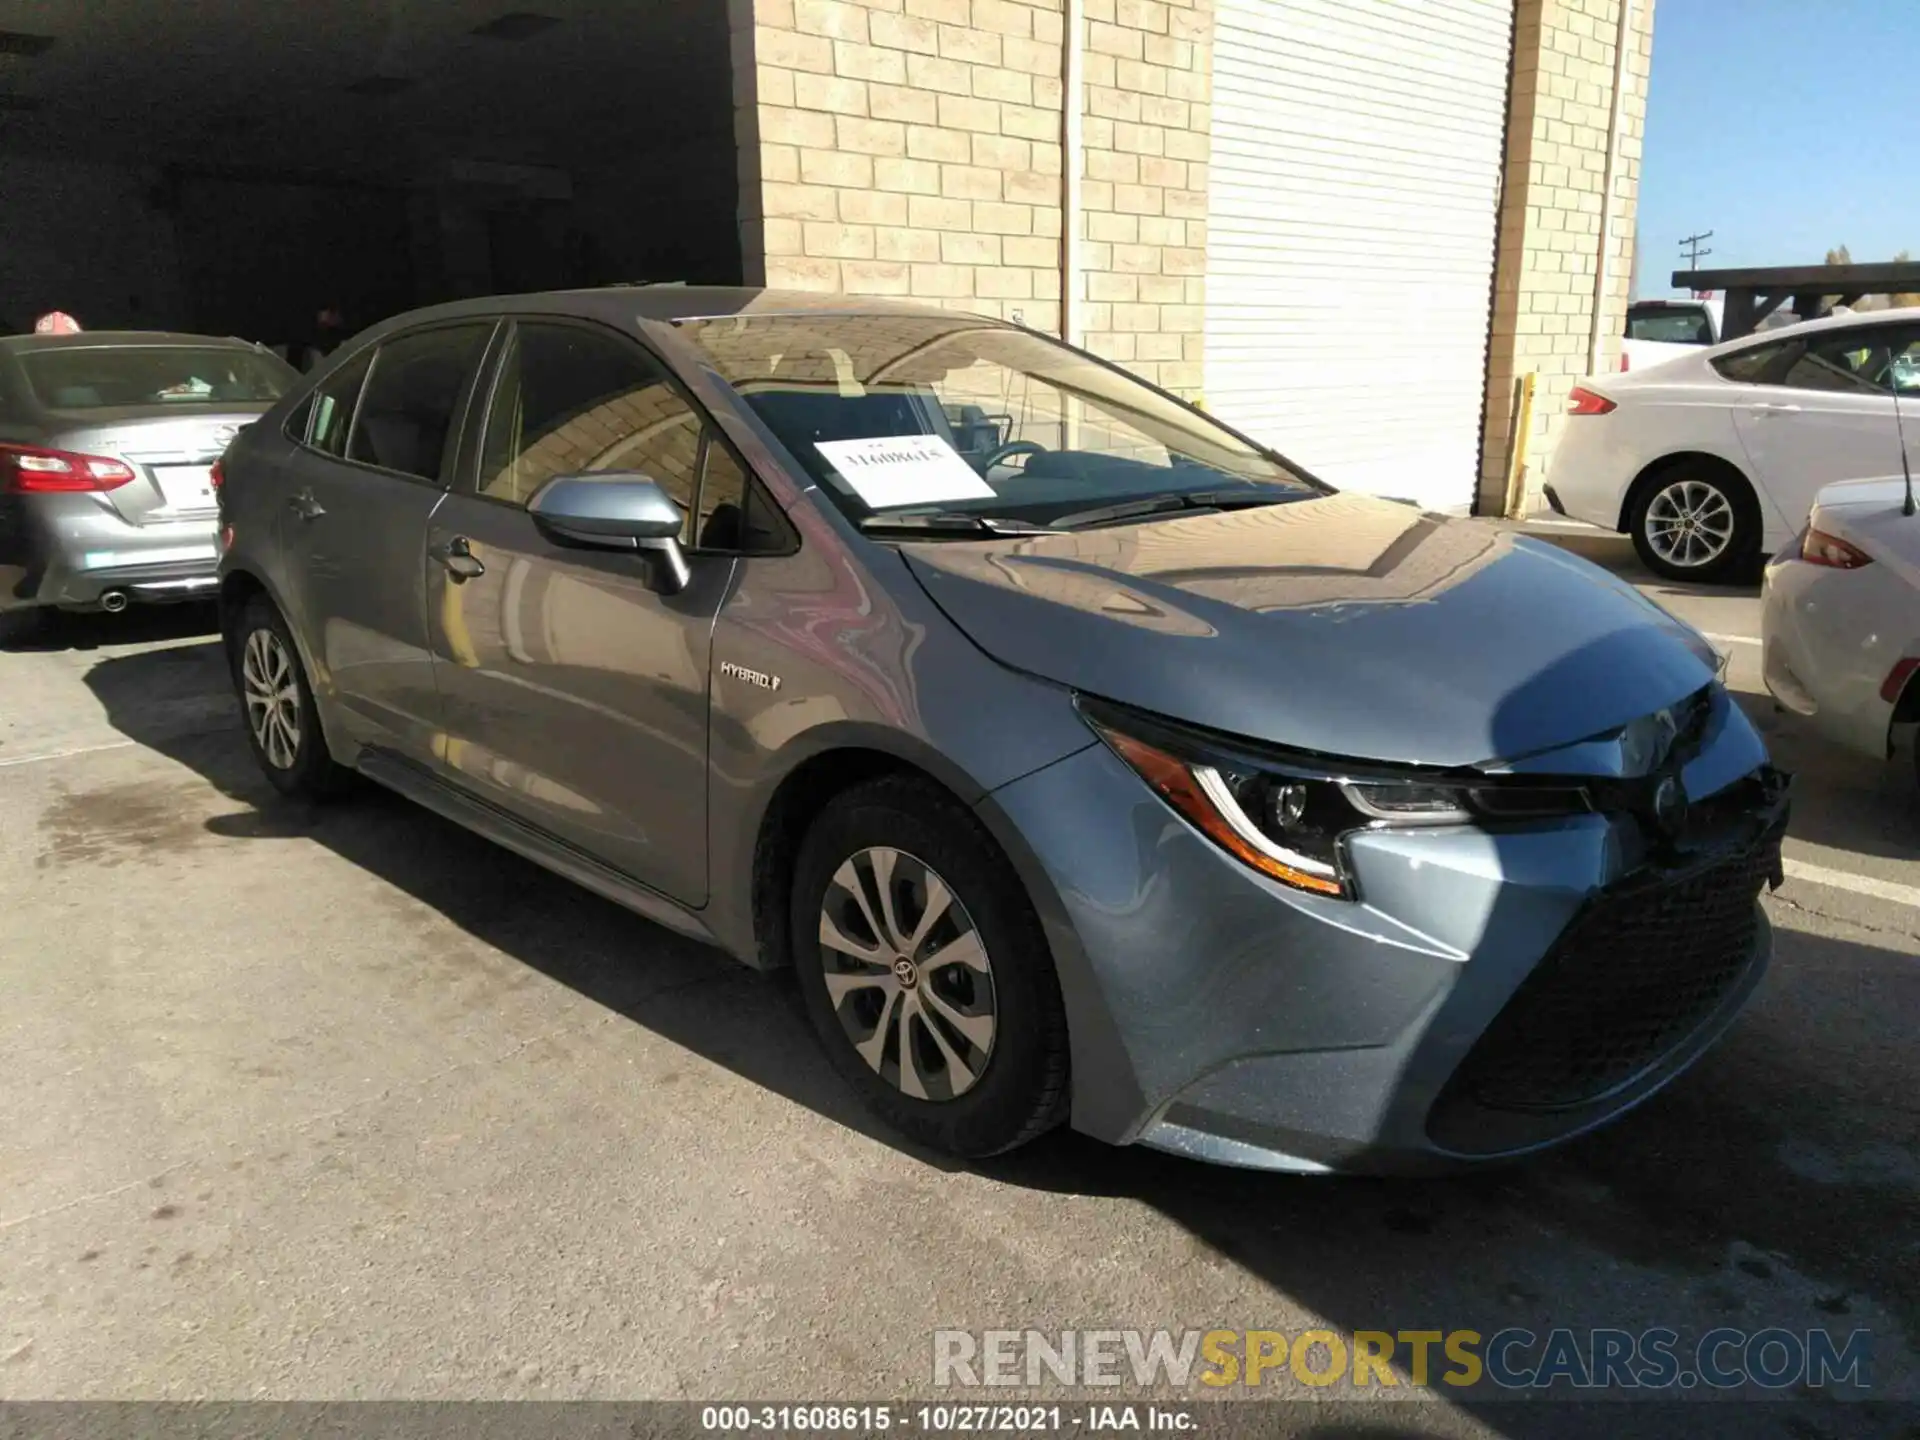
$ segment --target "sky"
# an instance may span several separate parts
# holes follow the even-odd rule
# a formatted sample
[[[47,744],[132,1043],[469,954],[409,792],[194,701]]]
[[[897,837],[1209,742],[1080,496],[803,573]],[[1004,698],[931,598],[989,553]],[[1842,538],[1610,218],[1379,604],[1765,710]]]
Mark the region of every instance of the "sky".
[[[1820,263],[1828,248],[1845,244],[1856,262],[1885,261],[1905,248],[1920,260],[1920,0],[1657,0],[1638,220],[1640,295],[1671,294],[1670,273],[1685,266],[1677,241],[1691,233],[1713,230],[1701,268]]]

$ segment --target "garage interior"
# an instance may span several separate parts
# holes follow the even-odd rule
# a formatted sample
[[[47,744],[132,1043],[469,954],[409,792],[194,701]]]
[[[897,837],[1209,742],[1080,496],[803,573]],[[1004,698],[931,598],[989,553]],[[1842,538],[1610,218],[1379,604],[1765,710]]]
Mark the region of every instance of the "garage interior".
[[[174,0],[0,0],[0,327],[19,332],[48,310],[68,311],[87,328],[185,329],[298,347],[313,340],[320,309],[338,307],[350,331],[414,305],[478,294],[636,281],[738,282],[742,275],[726,7],[651,0],[535,0],[538,9],[511,10],[511,0]]]

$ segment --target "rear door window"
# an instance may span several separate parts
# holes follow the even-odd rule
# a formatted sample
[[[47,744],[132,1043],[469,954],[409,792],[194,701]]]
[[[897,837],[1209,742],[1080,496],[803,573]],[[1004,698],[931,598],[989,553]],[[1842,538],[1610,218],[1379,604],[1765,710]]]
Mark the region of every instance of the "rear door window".
[[[348,459],[423,480],[438,481],[446,468],[463,402],[493,327],[491,321],[434,328],[394,337],[380,344],[353,421],[345,455]]]
[[[1766,383],[1775,373],[1789,351],[1795,348],[1796,342],[1775,342],[1756,346],[1718,357],[1711,362],[1714,368],[1724,379],[1745,383]]]
[[[353,415],[370,366],[372,351],[367,351],[345,363],[319,386],[312,400],[304,433],[305,442],[312,448],[332,456],[344,458]]]

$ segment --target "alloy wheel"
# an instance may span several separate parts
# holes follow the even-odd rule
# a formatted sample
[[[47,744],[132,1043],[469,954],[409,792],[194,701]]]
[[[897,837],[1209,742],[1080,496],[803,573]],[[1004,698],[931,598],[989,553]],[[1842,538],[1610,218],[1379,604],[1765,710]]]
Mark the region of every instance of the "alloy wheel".
[[[846,1037],[862,1060],[884,1080],[912,1099],[937,1102],[958,1098],[978,1083],[992,1054],[998,1024],[992,963],[969,913],[945,881],[924,862],[902,850],[874,846],[851,855],[835,872],[822,901],[819,930],[826,994]]]
[[[257,628],[248,635],[242,657],[243,694],[249,726],[263,756],[277,769],[292,770],[298,758],[302,739],[300,695],[296,668],[284,642],[271,629]]]
[[[1668,484],[1654,495],[1645,513],[1644,528],[1648,547],[1663,561],[1677,568],[1696,569],[1710,565],[1725,554],[1735,534],[1736,518],[1732,502],[1722,489],[1705,481],[1686,479]]]

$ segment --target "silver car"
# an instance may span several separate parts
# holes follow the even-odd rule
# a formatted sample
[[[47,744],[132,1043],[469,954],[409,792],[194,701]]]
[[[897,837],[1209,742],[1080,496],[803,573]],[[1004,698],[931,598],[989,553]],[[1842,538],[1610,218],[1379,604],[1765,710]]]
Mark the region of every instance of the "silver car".
[[[878,1115],[923,1144],[971,1157],[1009,1149],[1064,1121],[1098,1138],[1272,1170],[1422,1170],[1525,1155],[1613,1119],[1677,1075],[1721,1034],[1761,978],[1771,943],[1757,895],[1778,873],[1786,788],[1700,636],[1606,573],[1529,538],[1331,489],[1181,401],[1056,340],[987,318],[838,297],[662,286],[468,301],[402,316],[359,338],[234,443],[221,493],[223,630],[256,759],[283,792],[319,798],[366,776],[658,922],[763,968],[792,966],[829,1058]]]
[[[0,337],[0,612],[39,606],[118,611],[132,602],[210,598],[215,588],[215,465],[229,442],[301,378],[270,352],[238,340],[170,333],[104,332]]]

